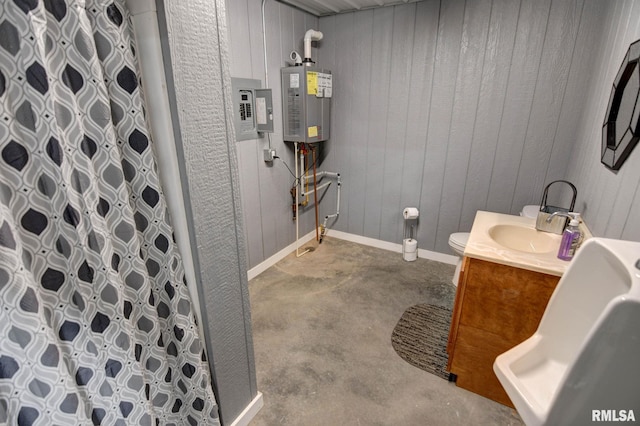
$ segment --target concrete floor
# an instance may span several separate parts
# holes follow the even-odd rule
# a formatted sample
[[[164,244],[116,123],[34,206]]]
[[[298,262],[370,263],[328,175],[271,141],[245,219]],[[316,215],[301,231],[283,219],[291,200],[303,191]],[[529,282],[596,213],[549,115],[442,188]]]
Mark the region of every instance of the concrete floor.
[[[523,425],[515,410],[465,390],[409,364],[397,355],[391,345],[391,333],[405,309],[415,304],[424,303],[452,306],[456,289],[451,283],[454,266],[422,259],[406,263],[400,254],[327,237],[319,247],[315,242],[305,245],[318,248],[298,259],[293,253],[249,282],[258,387],[264,396],[264,406],[252,422],[252,426],[275,425]]]

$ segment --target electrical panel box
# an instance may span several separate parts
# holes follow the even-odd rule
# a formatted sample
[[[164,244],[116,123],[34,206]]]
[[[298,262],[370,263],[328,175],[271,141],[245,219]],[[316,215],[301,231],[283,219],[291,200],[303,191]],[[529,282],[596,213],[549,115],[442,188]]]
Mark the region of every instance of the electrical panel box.
[[[234,112],[234,122],[237,141],[260,138],[262,132],[273,132],[273,110],[271,89],[261,89],[261,81],[257,80],[236,78],[232,78],[232,85]]]
[[[283,140],[288,141],[310,143],[324,141],[330,138],[330,108],[333,84],[331,71],[316,67],[300,66],[281,68],[283,112]]]

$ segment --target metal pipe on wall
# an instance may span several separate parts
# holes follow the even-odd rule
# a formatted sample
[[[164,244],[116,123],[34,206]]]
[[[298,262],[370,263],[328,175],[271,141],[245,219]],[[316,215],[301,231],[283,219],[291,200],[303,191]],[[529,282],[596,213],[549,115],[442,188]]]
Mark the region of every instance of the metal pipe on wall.
[[[175,142],[161,46],[156,5],[154,0],[127,0],[127,6],[131,15],[144,94],[152,139],[156,147],[155,152],[158,164],[158,171],[169,211],[177,245],[182,258],[188,288],[198,322],[199,335],[204,343],[200,306],[196,284],[195,271],[184,204],[184,195],[182,190],[177,151]]]
[[[329,186],[333,182],[326,182],[320,185],[317,185],[315,189],[311,189],[311,190],[304,193],[301,193],[301,196],[306,196],[309,194],[314,193],[320,191],[325,188]]]
[[[269,86],[268,76],[267,55],[266,27],[265,16],[265,8],[266,0],[262,0],[261,7],[262,30],[263,46],[264,61],[265,83],[265,87],[268,88]]]
[[[336,179],[339,177],[339,173],[333,172],[324,171],[320,171],[318,172],[317,173],[317,179],[319,180],[325,177],[333,178]],[[308,180],[310,180],[314,177],[310,176],[303,176],[303,179]]]
[[[316,154],[316,147],[314,146],[312,147],[313,161],[313,186],[314,200],[315,222],[316,240],[319,241],[319,235],[318,230],[319,226],[318,215],[318,202],[317,195],[318,189],[317,185]]]
[[[326,215],[324,219],[323,223],[321,227],[321,233],[319,243],[321,243],[323,238],[326,234],[327,228],[327,223],[329,219],[333,218],[337,219],[339,216],[340,206],[341,186],[341,182],[340,173],[328,172],[332,175],[334,175],[337,180],[337,194],[336,213],[334,214]]]
[[[306,165],[306,160],[307,150],[306,146],[302,143],[302,148],[300,151],[300,177],[299,181],[300,185],[300,190],[299,194],[306,198],[302,202],[302,206],[305,207],[308,203],[308,195],[305,196],[305,193],[308,193],[305,188],[306,185],[308,188],[308,169]]]
[[[296,257],[300,257],[311,250],[307,249],[301,253],[299,251],[299,202],[298,198],[300,193],[301,187],[300,182],[302,181],[297,177],[299,176],[298,163],[299,162],[295,161],[295,175],[298,182],[295,182],[295,192],[294,200],[295,210],[296,232]],[[298,142],[294,142],[294,157],[295,159],[298,155],[299,150],[298,146]]]
[[[265,83],[265,88],[269,88],[268,66],[267,61],[267,50],[266,29],[265,12],[265,8],[266,0],[262,0],[261,7],[262,30],[263,46],[264,65]],[[271,133],[267,132],[268,147],[271,149]]]

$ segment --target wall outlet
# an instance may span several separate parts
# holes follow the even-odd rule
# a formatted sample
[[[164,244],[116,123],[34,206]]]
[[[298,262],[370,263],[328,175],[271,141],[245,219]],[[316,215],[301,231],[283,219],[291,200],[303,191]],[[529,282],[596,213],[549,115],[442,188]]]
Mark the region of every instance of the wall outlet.
[[[273,162],[274,158],[276,155],[276,150],[274,149],[267,148],[265,149],[264,150],[264,161],[267,162]]]

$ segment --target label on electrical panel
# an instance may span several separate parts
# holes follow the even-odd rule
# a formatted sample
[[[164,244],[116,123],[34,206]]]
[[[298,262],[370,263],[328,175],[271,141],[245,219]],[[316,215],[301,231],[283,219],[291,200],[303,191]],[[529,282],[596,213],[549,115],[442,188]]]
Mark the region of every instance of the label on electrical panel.
[[[299,82],[299,74],[295,73],[289,75],[289,87],[292,88],[299,88],[300,83]]]
[[[263,97],[257,97],[256,100],[256,116],[257,124],[267,124],[267,114],[266,99]]]

